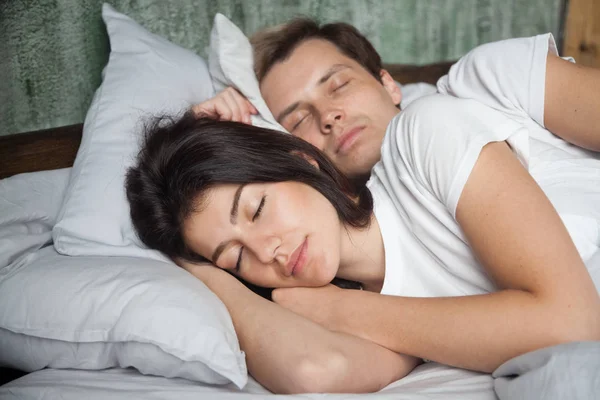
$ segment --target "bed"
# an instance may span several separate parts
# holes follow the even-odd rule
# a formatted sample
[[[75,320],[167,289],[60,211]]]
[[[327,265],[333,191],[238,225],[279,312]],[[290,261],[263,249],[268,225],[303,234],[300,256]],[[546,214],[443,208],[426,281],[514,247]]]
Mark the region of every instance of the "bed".
[[[13,380],[24,373],[13,369],[3,369],[4,380],[9,382],[0,388],[0,399],[49,399],[53,398],[78,399],[84,397],[89,399],[120,398],[128,399],[147,398],[150,392],[153,398],[176,399],[194,398],[231,399],[238,398],[257,399],[269,396],[276,398],[320,398],[343,399],[349,395],[321,395],[275,396],[250,377],[242,390],[232,383],[222,385],[206,384],[188,379],[146,375],[133,368],[110,368],[101,370],[45,368]],[[0,138],[1,178],[21,174],[8,179],[26,182],[19,189],[21,194],[11,193],[15,197],[26,197],[33,192],[41,199],[49,199],[53,193],[64,193],[82,134],[82,124],[17,135],[11,135]],[[429,363],[420,366],[407,377],[374,394],[365,397],[376,399],[453,399],[495,399],[491,375],[462,370],[434,363]],[[432,81],[445,72],[449,64],[422,67],[402,66],[392,66],[395,78],[400,82],[409,83],[414,79],[420,82]],[[50,259],[57,259],[56,264],[61,263],[62,257],[79,258],[70,256],[61,256],[54,250],[51,243],[44,243],[24,252],[23,257],[36,252],[42,255],[43,268],[49,268],[52,263]],[[54,204],[48,214],[59,210],[58,204]],[[57,215],[44,215],[49,220],[55,220]],[[7,342],[0,340],[0,346],[8,346]],[[0,280],[7,277],[0,274]]]
[[[250,75],[249,43],[240,31],[227,20],[217,16],[211,42],[211,60],[208,64],[196,55],[144,30],[132,20],[105,4],[103,14],[111,42],[111,57],[84,124],[0,137],[0,368],[1,378],[0,399],[208,398],[215,399],[308,398],[347,399],[357,395],[331,394],[273,395],[249,376],[226,308],[203,284],[155,252],[143,248],[132,230],[123,193],[123,174],[137,148],[140,118],[156,112],[173,113],[212,96],[219,87],[233,85],[254,103],[262,119],[253,123],[273,126]],[[494,376],[431,363],[422,364],[407,376],[378,392],[362,397],[376,399],[481,399],[514,398],[515,392],[527,399],[566,381],[592,377],[598,365],[589,361],[592,353],[600,360],[598,345],[577,344],[510,363]],[[405,90],[405,101],[431,92],[437,79],[448,71],[452,62],[424,66],[390,65],[385,66]],[[577,355],[578,372],[557,379],[545,369],[535,383],[512,378],[528,369],[524,366],[553,364],[566,354]],[[584,398],[595,391],[594,380],[587,379],[579,386]]]

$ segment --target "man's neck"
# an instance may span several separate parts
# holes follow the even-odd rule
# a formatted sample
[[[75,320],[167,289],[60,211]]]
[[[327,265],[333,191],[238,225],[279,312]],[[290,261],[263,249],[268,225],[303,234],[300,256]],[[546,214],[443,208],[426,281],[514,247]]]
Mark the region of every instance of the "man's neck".
[[[354,191],[357,193],[364,189],[366,185],[366,184],[370,178],[371,171],[369,171],[369,172],[365,174],[352,177],[349,178],[350,183]]]

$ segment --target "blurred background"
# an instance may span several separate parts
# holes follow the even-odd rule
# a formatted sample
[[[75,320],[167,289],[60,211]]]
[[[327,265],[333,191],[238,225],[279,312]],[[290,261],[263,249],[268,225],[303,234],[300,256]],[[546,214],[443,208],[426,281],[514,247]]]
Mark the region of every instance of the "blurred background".
[[[130,16],[149,30],[205,57],[215,13],[220,12],[231,18],[248,36],[264,27],[280,23],[298,15],[308,15],[323,22],[344,21],[353,24],[370,39],[382,56],[385,63],[424,64],[457,59],[478,44],[501,39],[552,32],[564,50],[570,45],[564,41],[568,17],[575,20],[572,26],[583,24],[596,0],[251,0],[107,0],[117,10]],[[109,44],[101,16],[102,0],[0,0],[0,135],[30,131],[79,123],[83,121],[94,92],[101,82],[101,72],[108,59]],[[585,37],[590,36],[585,25],[571,42],[571,50],[589,55],[597,51],[592,43],[584,44]]]

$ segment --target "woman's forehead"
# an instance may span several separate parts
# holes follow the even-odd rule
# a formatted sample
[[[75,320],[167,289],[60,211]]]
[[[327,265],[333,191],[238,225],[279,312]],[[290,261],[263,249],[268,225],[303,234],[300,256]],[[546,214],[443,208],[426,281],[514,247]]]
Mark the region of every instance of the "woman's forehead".
[[[231,203],[235,190],[240,185],[221,185],[206,191],[201,197],[197,199],[197,203],[190,214],[183,222],[182,231],[184,239],[188,247],[198,254],[208,258],[212,250],[220,240],[219,238],[225,234],[230,225],[230,217]]]
[[[195,199],[192,210],[185,222],[186,229],[196,229],[202,226],[227,223],[234,224],[244,199],[258,188],[265,185],[258,183],[239,184],[218,184],[205,191]]]
[[[223,208],[226,208],[228,203],[230,206],[236,192],[243,185],[235,184],[218,184],[206,190],[195,198],[191,214],[194,220],[202,219]]]

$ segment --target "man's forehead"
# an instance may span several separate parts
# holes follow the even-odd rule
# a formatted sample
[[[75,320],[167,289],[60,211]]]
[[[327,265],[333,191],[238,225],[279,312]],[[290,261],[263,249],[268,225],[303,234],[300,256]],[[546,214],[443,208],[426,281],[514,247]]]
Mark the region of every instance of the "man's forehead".
[[[301,44],[292,52],[288,58],[274,65],[261,82],[260,88],[264,99],[275,114],[279,114],[300,99],[296,98],[302,94],[327,81],[330,77],[343,70],[357,69],[357,62],[342,53],[335,45],[327,41],[319,39],[310,39]]]
[[[337,66],[345,66],[349,68],[353,67],[356,61],[344,54],[335,44],[323,39],[308,39],[297,46],[290,54],[287,59],[275,65],[282,64],[287,64],[288,69],[296,69],[299,73],[301,68],[308,72],[314,72],[314,75],[322,75],[326,73],[331,69]]]
[[[351,68],[348,64],[335,64],[321,74],[321,70],[314,78],[308,78],[304,84],[300,84],[300,87],[306,91],[324,84],[334,75],[339,72]],[[294,92],[291,92],[288,101],[283,100],[281,104],[290,103],[282,111],[275,113],[275,117],[278,122],[282,124],[282,120],[295,110],[299,105],[299,100],[295,97]]]
[[[317,85],[325,83],[328,79],[336,73],[343,70],[352,68],[351,67],[351,66],[347,64],[343,63],[337,63],[332,66],[324,72],[320,79],[318,80]]]

